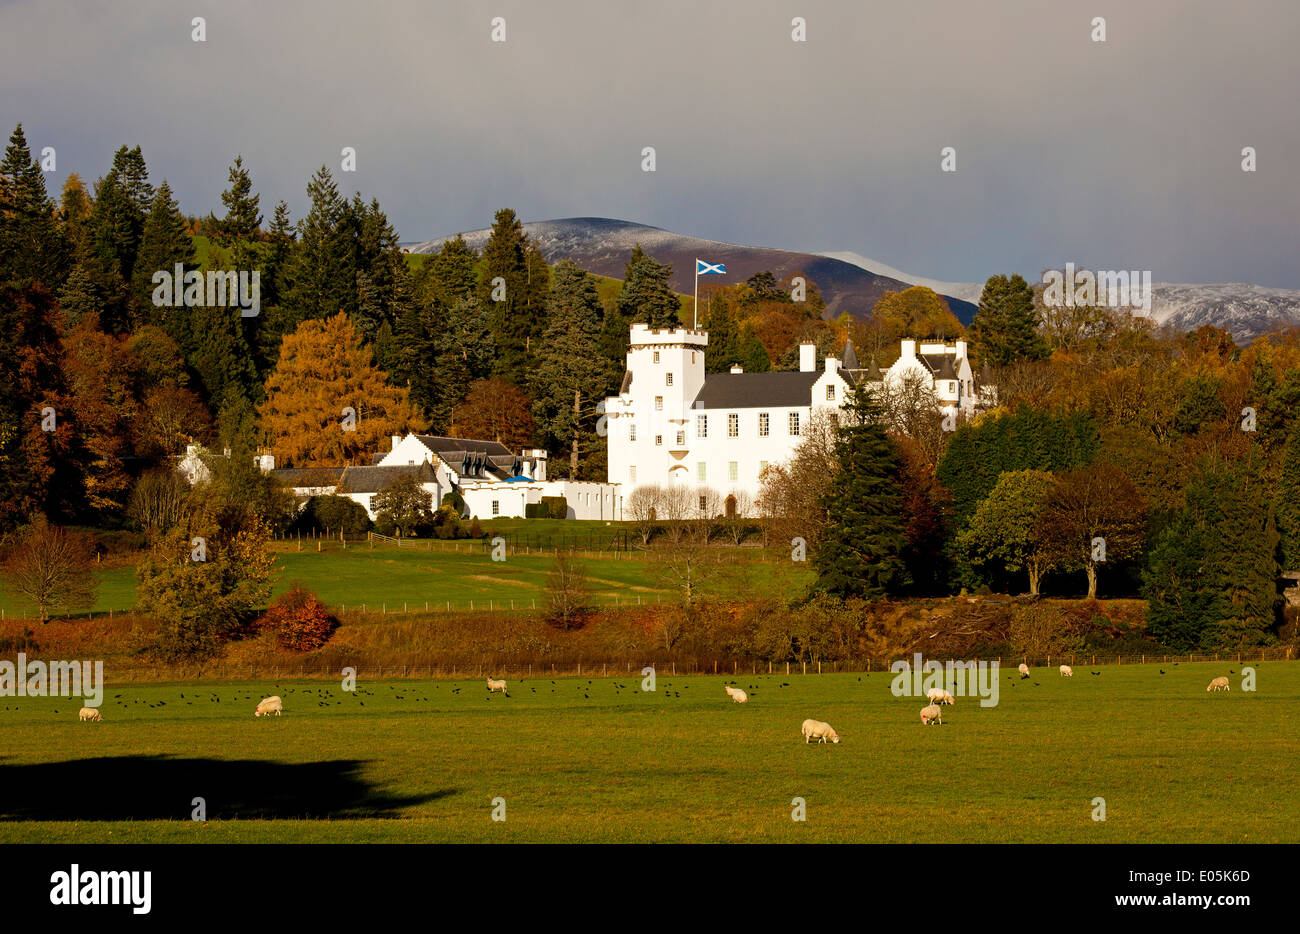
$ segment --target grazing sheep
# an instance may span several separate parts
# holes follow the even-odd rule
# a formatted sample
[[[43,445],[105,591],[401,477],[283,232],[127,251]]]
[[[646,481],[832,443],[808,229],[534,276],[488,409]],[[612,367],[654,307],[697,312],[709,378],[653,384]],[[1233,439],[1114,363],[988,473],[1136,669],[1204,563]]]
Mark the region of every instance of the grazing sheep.
[[[931,704],[920,711],[921,720],[924,726],[936,722],[942,724],[941,708],[935,704]]]
[[[1207,688],[1207,692],[1223,690],[1224,691],[1230,691],[1229,678],[1221,676],[1212,680]]]
[[[85,722],[85,721],[102,722],[103,718],[98,710],[90,707],[82,707],[79,713],[79,720]]]
[[[747,693],[742,689],[737,688],[728,691],[734,702],[739,703],[746,703],[748,699]]]
[[[927,691],[927,699],[934,704],[942,704],[955,705],[955,699],[953,695],[945,689],[939,688],[932,688]]]
[[[504,679],[498,680],[489,679],[487,681],[487,686],[489,693],[499,691],[506,694],[507,684]]]
[[[1022,678],[1027,678],[1030,674],[1030,670],[1026,663],[1022,663],[1019,665],[1018,670]]]
[[[1068,665],[1061,665],[1059,668],[1060,675],[1064,677],[1072,677],[1073,675],[1072,667]]]
[[[802,724],[801,731],[807,745],[813,738],[817,738],[820,743],[825,743],[828,739],[833,743],[838,744],[840,740],[838,734],[828,723],[807,718]]]
[[[281,697],[276,695],[265,698],[259,702],[255,711],[255,717],[274,714],[279,717],[282,712],[282,701]]]

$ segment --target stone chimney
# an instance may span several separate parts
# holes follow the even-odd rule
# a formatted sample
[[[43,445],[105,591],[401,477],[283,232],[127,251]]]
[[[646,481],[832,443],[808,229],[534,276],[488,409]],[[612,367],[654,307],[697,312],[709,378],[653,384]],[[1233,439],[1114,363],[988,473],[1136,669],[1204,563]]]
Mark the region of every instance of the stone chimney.
[[[816,361],[816,347],[814,343],[810,342],[804,342],[800,344],[800,372],[811,372],[815,371]]]
[[[827,356],[825,359],[825,371],[828,373],[836,373],[840,368],[840,362],[839,358],[832,356]]]
[[[915,339],[905,339],[901,341],[901,357],[906,358],[915,358],[916,354],[916,349],[917,343]]]

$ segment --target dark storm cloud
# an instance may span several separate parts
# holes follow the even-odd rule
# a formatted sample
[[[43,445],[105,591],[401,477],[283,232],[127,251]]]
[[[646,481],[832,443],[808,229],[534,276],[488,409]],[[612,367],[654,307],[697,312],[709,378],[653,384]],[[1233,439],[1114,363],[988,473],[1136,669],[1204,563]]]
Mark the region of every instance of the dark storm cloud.
[[[406,241],[487,226],[496,207],[511,206],[526,220],[602,214],[717,239],[802,250],[851,250],[936,279],[969,280],[1012,269],[1031,275],[1070,259],[1102,268],[1149,268],[1162,281],[1248,281],[1295,288],[1300,145],[1294,102],[1300,83],[1293,38],[1300,33],[1300,4],[1281,2],[1190,3],[1175,0],[879,3],[781,2],[379,2],[31,3],[0,5],[0,116],[6,132],[21,119],[34,146],[55,145],[60,161],[52,189],[72,170],[91,180],[103,174],[118,144],[142,145],[155,182],[166,176],[189,213],[219,211],[227,164],[242,152],[268,214],[281,196],[302,216],[307,178],[322,162],[333,168],[343,190],[378,197]],[[1240,172],[1241,148],[1250,144],[1260,153],[1257,174]],[[358,148],[358,172],[338,173],[341,147]],[[958,172],[939,172],[939,152],[957,147]],[[507,19],[508,42],[489,42],[490,19]],[[1093,16],[1107,17],[1108,42],[1089,41]],[[207,43],[190,41],[191,17],[207,17]],[[808,43],[789,41],[794,16],[808,20]],[[657,148],[658,172],[639,170],[643,146]]]

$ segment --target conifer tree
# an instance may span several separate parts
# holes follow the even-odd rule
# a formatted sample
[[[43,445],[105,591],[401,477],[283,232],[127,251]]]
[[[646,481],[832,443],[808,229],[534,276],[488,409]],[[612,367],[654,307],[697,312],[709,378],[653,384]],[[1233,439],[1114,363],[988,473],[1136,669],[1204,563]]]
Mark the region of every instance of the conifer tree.
[[[987,281],[980,299],[979,308],[971,324],[970,333],[976,358],[995,366],[1005,366],[1023,359],[1042,359],[1050,355],[1048,346],[1038,329],[1039,323],[1032,289],[1019,274],[1009,276],[1001,275],[990,277]]]
[[[162,271],[173,277],[176,264],[181,264],[185,272],[195,268],[194,260],[195,252],[186,221],[167,181],[163,180],[155,193],[148,216],[144,225],[136,262],[133,283],[134,296],[142,312],[132,324],[131,330],[145,322],[163,325],[186,313],[189,309],[156,306],[153,300],[153,295],[158,286],[153,282],[154,273]],[[173,281],[173,289],[178,295],[182,286],[182,281]],[[181,339],[177,333],[173,333],[174,338]]]
[[[43,284],[48,291],[55,292],[62,288],[70,267],[71,253],[69,244],[56,222],[56,210],[46,191],[44,176],[39,163],[32,158],[21,124],[17,124],[0,163],[0,281],[33,279]]]
[[[531,384],[534,419],[547,441],[568,449],[570,477],[579,477],[582,450],[596,444],[597,406],[607,382],[607,364],[596,351],[602,310],[594,278],[567,259],[555,266],[547,328],[537,356],[538,364]]]
[[[1274,506],[1277,527],[1280,537],[1279,556],[1283,570],[1300,570],[1300,428],[1293,431],[1282,453],[1281,467],[1274,498]]]
[[[816,544],[812,557],[818,588],[835,595],[877,599],[900,593],[909,583],[903,552],[908,545],[902,514],[902,498],[899,457],[880,420],[879,406],[868,393],[854,393],[841,425],[834,449],[836,462],[833,477],[821,501],[827,520],[822,539]]]
[[[393,435],[425,427],[410,403],[407,391],[391,385],[345,314],[339,314],[323,321],[307,320],[283,340],[279,359],[266,384],[266,398],[258,409],[260,426],[279,465],[291,467],[362,464]]]
[[[647,323],[653,328],[677,327],[681,302],[668,284],[673,270],[671,265],[659,263],[643,251],[639,244],[634,248],[625,270],[625,276],[618,300],[618,312],[629,321]]]
[[[347,203],[341,196],[329,170],[323,165],[310,180],[307,190],[311,205],[308,213],[299,224],[299,245],[293,252],[290,275],[291,285],[285,304],[287,311],[284,324],[287,332],[306,319],[321,319],[354,309],[356,297],[356,258],[354,246],[354,219]]]
[[[1143,592],[1148,601],[1147,629],[1155,639],[1175,650],[1241,648],[1265,643],[1275,622],[1278,536],[1270,501],[1257,469],[1251,464],[1205,463],[1185,490],[1186,506],[1158,536],[1143,575]]]
[[[242,248],[246,249],[256,239],[262,219],[259,210],[260,195],[253,194],[250,174],[243,164],[241,156],[237,156],[228,171],[229,186],[220,197],[226,209],[225,217],[217,224],[217,238],[222,247],[236,249],[236,264],[241,265],[239,254]]]

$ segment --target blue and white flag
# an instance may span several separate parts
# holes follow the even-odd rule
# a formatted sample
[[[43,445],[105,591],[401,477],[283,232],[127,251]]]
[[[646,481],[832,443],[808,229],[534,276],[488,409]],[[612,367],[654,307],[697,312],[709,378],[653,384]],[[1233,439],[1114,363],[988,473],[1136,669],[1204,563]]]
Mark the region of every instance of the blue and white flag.
[[[720,274],[725,275],[726,269],[724,264],[714,264],[708,263],[697,258],[697,266],[696,275]]]

